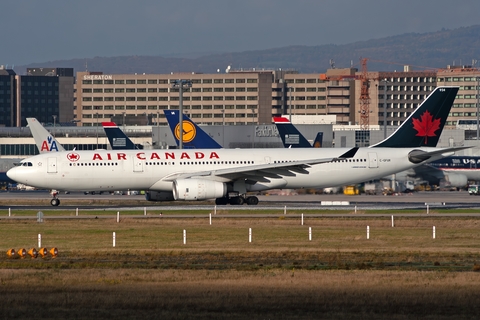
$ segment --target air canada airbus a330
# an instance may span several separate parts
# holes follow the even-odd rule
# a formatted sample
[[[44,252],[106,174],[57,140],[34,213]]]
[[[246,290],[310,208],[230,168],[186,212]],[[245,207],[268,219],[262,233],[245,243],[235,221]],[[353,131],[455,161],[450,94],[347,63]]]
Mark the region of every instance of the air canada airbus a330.
[[[286,188],[317,188],[346,185],[376,179],[451,155],[464,147],[448,148],[435,148],[459,87],[437,87],[427,98],[390,137],[375,145],[367,148],[243,149],[161,150],[114,150],[70,151],[42,154],[25,159],[16,167],[7,171],[8,177],[20,183],[40,188],[75,191],[76,190],[109,191],[130,189],[147,191],[147,199],[155,201],[170,200],[193,200],[216,199],[216,204],[258,204],[258,197],[247,196],[247,192]],[[61,201],[54,197],[50,203],[56,207]]]

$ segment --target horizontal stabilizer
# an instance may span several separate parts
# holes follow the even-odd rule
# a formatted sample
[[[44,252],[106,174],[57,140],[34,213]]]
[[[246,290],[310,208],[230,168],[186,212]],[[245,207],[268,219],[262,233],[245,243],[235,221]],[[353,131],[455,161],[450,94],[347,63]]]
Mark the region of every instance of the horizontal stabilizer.
[[[444,157],[452,155],[453,153],[457,151],[467,149],[472,147],[469,146],[464,146],[460,147],[444,148],[429,152],[428,152],[421,150],[412,150],[409,154],[408,159],[409,157],[410,162],[415,163],[420,163],[429,159],[436,156],[440,156]]]

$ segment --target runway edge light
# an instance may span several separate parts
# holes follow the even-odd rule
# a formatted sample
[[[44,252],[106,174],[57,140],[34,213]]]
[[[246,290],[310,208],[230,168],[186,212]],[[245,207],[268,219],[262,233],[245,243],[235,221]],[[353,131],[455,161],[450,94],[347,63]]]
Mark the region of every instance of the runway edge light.
[[[20,258],[24,258],[26,255],[26,250],[24,248],[20,248],[17,252],[17,253]]]
[[[37,248],[32,248],[28,251],[28,256],[29,254],[32,258],[36,258],[38,257],[38,253],[36,249]]]
[[[52,257],[53,258],[57,257],[58,253],[58,249],[54,247],[55,248],[53,248],[49,251]]]
[[[44,258],[47,256],[48,252],[49,251],[45,248],[43,247],[39,249],[38,254],[40,254],[41,257]]]
[[[9,258],[13,258],[15,255],[15,249],[12,248],[7,251],[7,255]]]

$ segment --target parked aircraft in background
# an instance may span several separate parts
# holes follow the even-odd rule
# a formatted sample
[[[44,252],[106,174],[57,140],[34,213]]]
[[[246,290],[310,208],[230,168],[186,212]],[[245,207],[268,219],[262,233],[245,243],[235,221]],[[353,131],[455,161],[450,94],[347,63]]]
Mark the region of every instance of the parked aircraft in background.
[[[426,165],[421,166],[413,170],[415,177],[428,181],[429,184],[438,186],[442,185],[460,188],[466,187],[469,181],[480,181],[480,157],[472,156],[453,156],[438,160],[437,160]]]
[[[63,151],[66,151],[63,147],[43,126],[36,118],[27,118],[26,120],[31,132],[34,139],[39,152],[40,153]]]
[[[459,87],[437,87],[427,98],[392,135],[374,147],[364,148],[333,148],[273,149],[214,149],[192,150],[134,150],[114,151],[106,150],[61,152],[37,155],[22,161],[20,165],[7,171],[7,175],[17,182],[41,188],[65,190],[83,190],[106,191],[134,189],[135,190],[148,190],[148,200],[193,200],[216,199],[216,204],[258,204],[258,197],[245,195],[249,191],[258,191],[287,188],[317,188],[346,185],[376,179],[451,155],[456,151],[467,147],[435,148]],[[50,203],[56,207],[61,201],[54,197]]]
[[[127,135],[113,122],[102,122],[102,125],[109,141],[112,150],[126,150],[139,149]]]
[[[283,143],[284,147],[289,148],[308,148],[312,147],[310,143],[299,131],[287,118],[283,117],[274,117],[273,119],[276,126],[278,130]],[[318,148],[322,146],[323,134],[322,132],[318,132],[313,144],[313,147],[316,147]]]
[[[304,136],[284,117],[275,117],[274,121],[281,136],[283,143],[286,148],[295,147],[293,148],[302,147],[313,147]],[[189,122],[188,127],[195,126],[196,137],[191,142],[195,149],[222,148],[214,139],[205,132],[193,121],[184,114],[183,116],[184,120]],[[178,134],[179,127],[178,124],[179,123],[178,110],[164,110],[171,130],[174,135]],[[319,131],[314,142],[314,147],[321,147],[323,137],[323,133]],[[178,138],[175,139],[178,145]],[[174,133],[176,129],[178,133]]]
[[[218,149],[223,147],[220,145],[187,116],[183,113],[183,145],[185,149]],[[177,145],[179,145],[180,134],[179,115],[179,110],[164,110],[164,112]]]

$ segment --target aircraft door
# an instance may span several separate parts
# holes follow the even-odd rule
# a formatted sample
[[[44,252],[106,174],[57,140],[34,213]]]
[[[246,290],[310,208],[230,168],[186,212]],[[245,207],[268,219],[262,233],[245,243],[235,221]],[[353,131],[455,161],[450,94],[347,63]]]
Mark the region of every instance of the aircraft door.
[[[144,160],[142,160],[136,157],[134,157],[134,163],[133,161],[134,166],[133,171],[136,172],[143,172],[143,170]]]
[[[377,154],[372,152],[369,152],[368,154],[368,158],[369,168],[378,168],[378,163]]]
[[[47,173],[57,173],[57,165],[56,158],[54,157],[49,157],[47,160]]]

